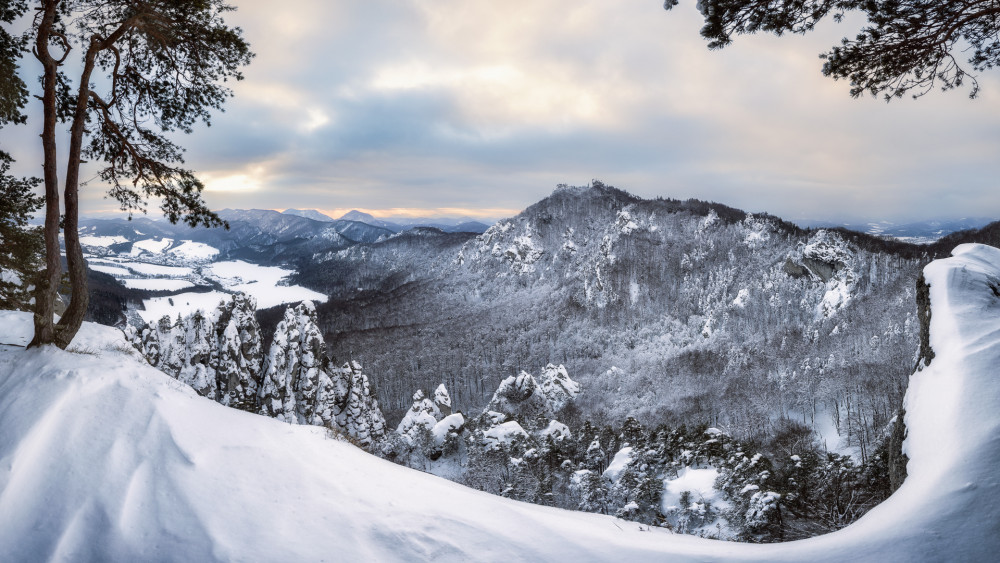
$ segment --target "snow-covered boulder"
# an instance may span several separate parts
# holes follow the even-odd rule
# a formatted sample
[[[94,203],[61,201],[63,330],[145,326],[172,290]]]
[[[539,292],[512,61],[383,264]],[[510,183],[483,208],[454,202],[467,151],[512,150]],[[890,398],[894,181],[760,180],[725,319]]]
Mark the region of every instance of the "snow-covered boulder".
[[[455,413],[445,417],[433,426],[431,433],[437,446],[442,446],[448,438],[460,435],[464,428],[465,424],[465,417],[460,413]]]
[[[429,432],[442,418],[439,408],[425,396],[423,390],[417,390],[413,397],[413,403],[396,428],[396,433],[400,435],[407,444],[414,445],[422,434]]]
[[[152,366],[191,386],[200,394],[227,405],[249,410],[256,410],[258,388],[262,378],[262,354],[260,330],[255,317],[256,300],[242,293],[238,293],[219,303],[216,308],[207,312],[198,311],[174,321],[165,316],[155,323],[149,323],[140,329],[129,328],[126,332],[128,339]]]
[[[603,478],[611,482],[616,482],[623,471],[633,459],[633,447],[627,446],[618,451],[613,458],[611,462],[602,474]]]
[[[490,428],[483,432],[484,446],[488,449],[499,447],[503,445],[510,445],[518,441],[526,441],[528,438],[528,433],[515,421],[509,421]]]
[[[435,406],[436,406],[443,417],[449,416],[452,412],[452,405],[450,395],[444,384],[442,383],[434,390],[433,401]]]
[[[261,413],[288,422],[302,424],[318,424],[329,423],[333,399],[329,374],[325,372],[327,367],[326,345],[317,323],[315,307],[311,302],[305,301],[297,306],[286,309],[283,319],[277,325],[265,364],[264,380],[260,390]],[[325,413],[327,421],[322,420]]]
[[[550,438],[557,444],[561,443],[572,438],[572,434],[568,426],[556,420],[550,420],[548,426],[540,431],[539,435],[542,440]]]
[[[542,370],[539,380],[523,370],[518,376],[510,376],[501,382],[485,410],[484,415],[490,412],[502,413],[508,418],[517,418],[524,424],[533,424],[538,417],[550,417],[558,412],[577,396],[580,391],[580,385],[570,378],[565,367],[549,364]]]
[[[549,407],[553,413],[557,413],[578,395],[581,388],[577,382],[571,379],[566,369],[563,365],[556,366],[550,363],[543,368],[539,378],[540,387],[549,403]]]
[[[552,411],[548,399],[533,376],[523,370],[519,375],[505,378],[499,385],[485,410],[502,413],[510,417],[526,420],[533,420],[539,416],[550,416]]]
[[[349,362],[338,368],[331,365],[326,353],[326,345],[317,323],[315,307],[309,300],[289,308],[277,326],[267,359],[263,382],[259,393],[261,413],[294,424],[319,425],[342,431],[366,447],[385,436],[385,422],[369,380],[358,363]]]
[[[413,396],[413,403],[396,428],[396,433],[400,435],[404,442],[410,446],[416,445],[428,434],[437,438],[439,434],[446,436],[449,432],[460,433],[465,426],[465,418],[459,413],[452,413],[451,399],[447,389],[443,383],[434,390],[433,399],[427,397],[422,390],[417,390]],[[437,441],[439,446],[445,441],[443,437]]]
[[[334,389],[332,425],[352,438],[365,447],[369,447],[383,438],[386,432],[386,422],[378,404],[374,388],[358,362],[347,362],[340,367],[331,369],[330,374]]]

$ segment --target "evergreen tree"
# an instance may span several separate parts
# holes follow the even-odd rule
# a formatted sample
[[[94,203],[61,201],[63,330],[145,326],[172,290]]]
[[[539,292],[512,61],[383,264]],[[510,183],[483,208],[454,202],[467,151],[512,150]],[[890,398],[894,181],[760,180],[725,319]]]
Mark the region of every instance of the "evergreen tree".
[[[867,0],[815,0],[807,2],[762,2],[747,0],[703,0],[698,4],[706,22],[700,33],[710,41],[709,47],[715,49],[729,45],[734,35],[770,32],[778,35],[811,31],[826,16],[831,15],[839,22],[847,12],[859,12],[867,24],[854,38],[846,39],[823,55],[823,73],[836,79],[850,80],[852,96],[883,94],[887,101],[915,90],[918,97],[936,87],[946,90],[971,83],[970,97],[976,97],[979,86],[974,75],[963,68],[956,58],[959,49],[966,53],[972,72],[989,70],[1000,64],[1000,22],[1000,6],[989,0],[974,0],[959,2],[942,2],[930,0],[871,1]],[[678,4],[678,0],[665,0],[664,7],[669,9]]]
[[[638,449],[645,446],[645,441],[646,433],[643,427],[635,418],[630,416],[624,421],[619,438],[620,442],[623,446],[628,445]]]
[[[33,194],[33,190],[41,181],[36,178],[16,178],[8,174],[13,159],[6,153],[0,150],[0,309],[23,309],[28,307],[31,296],[28,288],[35,283],[35,277],[41,266],[42,238],[40,229],[28,227],[28,221],[33,213],[42,207],[43,200]],[[0,126],[5,122],[0,115]]]
[[[596,471],[588,470],[581,470],[574,475],[576,482],[576,486],[580,500],[577,509],[583,511],[607,514],[607,490],[604,481]]]
[[[30,346],[53,344],[65,349],[81,326],[88,307],[87,270],[79,238],[79,191],[81,167],[84,160],[107,164],[97,172],[102,184],[109,186],[108,194],[128,210],[143,209],[147,198],[158,198],[168,220],[215,226],[224,224],[201,200],[202,183],[180,166],[183,151],[167,135],[172,131],[190,132],[196,121],[208,121],[211,110],[218,109],[231,92],[224,84],[227,79],[242,79],[239,69],[253,58],[239,28],[228,27],[222,16],[233,9],[221,0],[193,2],[136,2],[129,0],[41,0],[32,18],[24,17],[28,2],[5,2],[2,16],[5,23],[18,23],[25,28],[24,40],[14,42],[4,29],[0,61],[5,75],[0,93],[0,120],[5,121],[28,101],[29,88],[14,73],[17,56],[31,52],[43,68],[36,94],[41,103],[42,170],[45,195],[45,273],[38,278],[34,315],[35,333]],[[62,232],[71,289],[70,303],[57,324],[53,319],[54,308],[61,279],[60,228]],[[63,152],[58,150],[59,122],[69,122],[68,144]],[[60,197],[60,170],[57,151],[66,158]],[[80,58],[70,59],[75,49]],[[70,73],[78,73],[75,84]]]
[[[600,437],[595,437],[588,447],[585,455],[584,464],[585,468],[596,473],[602,473],[606,467],[606,455],[605,451],[601,446]]]

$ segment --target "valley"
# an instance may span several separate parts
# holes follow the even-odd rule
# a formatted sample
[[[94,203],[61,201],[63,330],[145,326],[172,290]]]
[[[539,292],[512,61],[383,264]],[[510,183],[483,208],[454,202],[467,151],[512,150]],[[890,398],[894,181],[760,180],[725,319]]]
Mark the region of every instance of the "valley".
[[[900,449],[903,399],[920,343],[919,271],[955,239],[994,237],[993,228],[954,234],[940,244],[918,245],[845,230],[803,229],[774,217],[695,200],[644,200],[596,181],[584,187],[559,186],[549,197],[477,234],[422,226],[395,232],[383,225],[340,224],[287,212],[225,211],[232,230],[202,231],[162,225],[154,237],[120,224],[86,224],[84,240],[92,270],[108,276],[124,291],[128,338],[148,362],[217,402],[292,423],[332,427],[381,457],[502,496],[544,505],[602,513],[703,537],[768,542],[808,537],[845,527],[890,495],[905,477]]]

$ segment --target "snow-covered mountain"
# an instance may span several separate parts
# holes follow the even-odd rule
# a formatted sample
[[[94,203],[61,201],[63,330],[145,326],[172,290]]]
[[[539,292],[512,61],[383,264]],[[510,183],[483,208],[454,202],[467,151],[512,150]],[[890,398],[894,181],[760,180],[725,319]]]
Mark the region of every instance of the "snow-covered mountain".
[[[376,226],[390,230],[394,232],[399,232],[405,229],[402,225],[394,222],[386,221],[376,218],[370,214],[356,210],[351,210],[340,217],[339,220],[345,220],[361,222],[370,225]]]
[[[920,267],[943,250],[945,243],[916,246],[838,230],[807,231],[772,217],[698,201],[644,200],[599,183],[587,188],[563,187],[515,217],[501,221],[479,236],[422,226],[398,233],[358,221],[320,222],[290,214],[264,210],[223,210],[232,231],[195,229],[142,219],[85,223],[83,229],[92,267],[128,286],[119,291],[102,282],[95,304],[114,307],[143,302],[145,321],[214,308],[223,293],[241,290],[255,295],[262,309],[304,299],[319,301],[319,320],[335,357],[359,359],[375,380],[379,398],[393,424],[409,405],[413,390],[445,383],[462,407],[482,408],[500,381],[533,366],[565,363],[590,390],[580,402],[585,416],[620,420],[629,415],[673,423],[697,420],[731,424],[739,435],[767,434],[774,420],[794,415],[825,437],[830,448],[865,447],[877,442],[901,403],[904,377],[913,360],[913,282]],[[282,312],[265,312],[264,334],[269,335]],[[377,221],[359,212],[349,217]]]
[[[334,222],[333,218],[314,209],[298,209],[291,208],[283,210],[282,213],[299,216],[323,222]]]
[[[815,228],[844,228],[877,236],[889,237],[905,242],[920,244],[930,244],[950,234],[957,232],[982,228],[988,224],[997,220],[997,218],[975,217],[947,220],[929,220],[905,223],[901,224],[883,220],[879,221],[832,222],[828,221],[799,221],[800,226]]]
[[[373,375],[385,412],[407,409],[414,388],[431,389],[443,380],[457,404],[469,409],[484,407],[502,379],[547,363],[564,364],[587,390],[578,402],[585,418],[620,421],[631,415],[651,423],[706,422],[728,426],[738,436],[768,435],[775,420],[790,416],[816,429],[835,450],[843,436],[854,447],[877,440],[901,404],[903,383],[912,366],[917,325],[913,303],[914,281],[934,247],[920,247],[849,232],[805,230],[775,218],[699,201],[644,200],[600,183],[587,187],[563,187],[515,217],[500,221],[477,238],[454,235],[401,236],[315,255],[294,280],[332,298],[319,308],[321,322],[336,357],[357,357]]]
[[[348,444],[330,439],[322,429],[291,425],[220,406],[141,362],[117,330],[86,323],[70,351],[20,349],[30,336],[30,314],[0,312],[0,512],[0,561],[70,560],[219,561],[244,560],[529,561],[993,561],[1000,548],[1000,479],[995,468],[1000,464],[1000,381],[994,375],[1000,356],[1000,250],[978,245],[956,247],[954,256],[924,268],[931,310],[928,339],[934,357],[911,376],[905,402],[907,479],[900,490],[852,526],[832,534],[787,544],[743,545],[676,535],[608,517],[529,505],[481,493],[373,458]]]
[[[379,219],[369,214],[357,210],[353,210],[340,217],[340,220],[347,220],[356,221],[388,229],[398,233],[410,229],[422,227],[431,227],[447,232],[470,232],[481,233],[488,229],[490,225],[468,217],[454,218],[441,217],[437,218],[415,217],[391,217],[384,219]]]
[[[220,218],[228,222],[230,228],[194,228],[181,224],[173,225],[166,221],[137,218],[131,221],[124,219],[86,219],[81,222],[81,242],[87,250],[116,254],[131,252],[135,244],[151,244],[142,242],[169,239],[179,245],[183,241],[190,241],[212,247],[223,257],[277,261],[286,260],[314,252],[349,246],[359,242],[372,242],[393,233],[388,230],[354,221],[320,221],[296,215],[269,210],[243,210],[225,209],[218,212]]]

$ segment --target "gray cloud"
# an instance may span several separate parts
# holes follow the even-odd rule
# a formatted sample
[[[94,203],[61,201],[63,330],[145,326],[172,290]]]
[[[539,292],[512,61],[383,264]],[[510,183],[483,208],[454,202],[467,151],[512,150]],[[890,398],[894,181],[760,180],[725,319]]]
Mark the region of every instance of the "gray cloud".
[[[518,210],[547,195],[557,182],[584,183],[595,177],[643,196],[696,197],[793,218],[835,219],[846,215],[898,219],[1000,214],[997,179],[1000,175],[1000,78],[982,75],[983,98],[972,102],[959,93],[933,93],[917,101],[851,100],[846,85],[821,77],[817,55],[854,28],[830,23],[808,37],[747,37],[721,52],[708,52],[698,34],[700,21],[692,6],[666,14],[656,2],[517,0],[501,3],[478,0],[290,0],[280,3],[240,0],[233,21],[241,25],[258,54],[224,113],[180,141],[189,148],[188,162],[208,180],[207,199],[212,207],[421,208]],[[106,204],[93,189],[86,200],[92,210]]]

